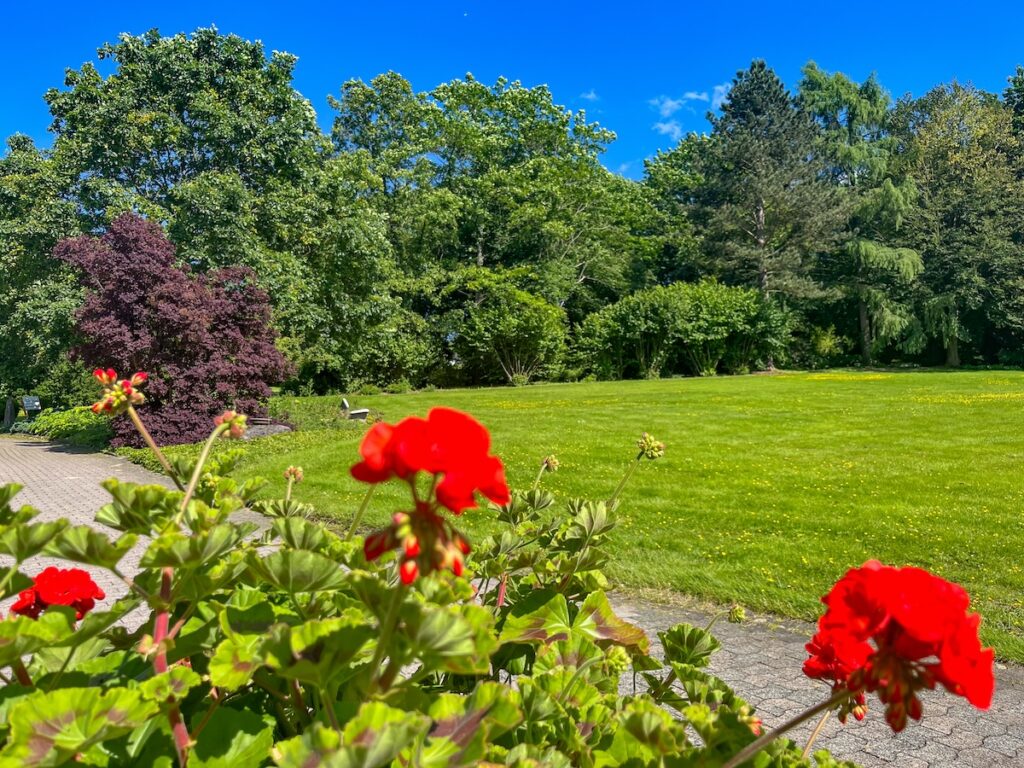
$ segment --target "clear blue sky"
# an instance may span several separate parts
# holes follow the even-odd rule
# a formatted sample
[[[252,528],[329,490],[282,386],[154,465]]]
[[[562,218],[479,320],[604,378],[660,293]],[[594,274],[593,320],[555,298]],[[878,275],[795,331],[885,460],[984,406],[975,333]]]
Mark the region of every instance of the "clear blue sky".
[[[474,0],[431,2],[267,2],[223,3],[183,0],[161,3],[111,1],[102,3],[60,2],[5,2],[0,40],[7,55],[7,75],[0,86],[0,137],[21,131],[48,145],[48,114],[41,96],[47,88],[62,85],[64,70],[95,58],[95,47],[123,32],[140,33],[156,26],[165,35],[211,25],[298,55],[295,86],[311,101],[326,128],[332,116],[325,100],[347,79],[393,70],[403,73],[419,91],[469,72],[488,83],[501,74],[529,85],[548,83],[557,101],[616,131],[619,137],[605,157],[607,167],[637,177],[645,157],[673,145],[680,132],[703,131],[717,90],[754,58],[765,58],[791,88],[798,82],[800,67],[811,58],[828,70],[841,70],[859,81],[874,71],[892,95],[921,94],[935,84],[955,79],[999,92],[1018,63],[1024,63],[1024,4],[1017,2],[840,3],[700,2],[505,2]]]

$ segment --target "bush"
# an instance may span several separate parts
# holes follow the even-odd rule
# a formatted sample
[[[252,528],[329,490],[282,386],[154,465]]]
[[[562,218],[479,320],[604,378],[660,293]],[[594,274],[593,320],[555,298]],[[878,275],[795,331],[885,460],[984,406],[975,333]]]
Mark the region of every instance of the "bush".
[[[77,407],[67,410],[44,409],[33,421],[18,423],[24,425],[23,432],[84,447],[102,448],[108,445],[112,435],[109,418],[94,413],[89,407]]]
[[[209,420],[226,406],[254,415],[264,414],[271,383],[283,380],[289,372],[284,358],[275,347],[268,296],[256,286],[255,275],[245,267],[224,268],[198,277],[174,265],[175,251],[157,224],[127,213],[118,218],[102,237],[82,237],[59,242],[54,254],[80,270],[80,280],[88,295],[77,315],[77,329],[84,341],[74,352],[88,366],[113,367],[125,375],[144,370],[151,375],[147,390],[151,430],[158,442],[170,444],[190,442],[203,438]],[[121,418],[114,422],[114,446],[142,444],[130,422]]]
[[[565,352],[566,318],[563,310],[525,291],[499,283],[476,303],[465,308],[462,322],[455,328],[453,346],[458,361],[472,383],[504,381],[520,387],[536,377],[546,378],[555,374]]]
[[[510,493],[485,429],[463,413],[437,408],[426,417],[371,428],[351,473],[371,485],[396,481],[411,497],[382,529],[365,538],[355,537],[366,503],[344,537],[312,521],[313,509],[292,496],[302,469],[289,466],[284,497],[257,499],[261,482],[233,480],[238,452],[193,453],[164,464],[181,490],[108,480],[112,501],[96,515],[118,538],[88,527],[33,521],[35,510],[11,506],[18,486],[0,486],[0,542],[18,565],[40,551],[122,576],[119,564],[140,536],[150,537],[126,598],[100,606],[107,598],[84,570],[49,568],[33,578],[13,570],[5,596],[21,590],[7,620],[0,622],[0,664],[11,668],[2,688],[7,728],[0,732],[0,764],[91,765],[387,766],[741,766],[808,767],[800,746],[782,737],[788,728],[827,712],[864,717],[867,694],[878,692],[894,732],[923,715],[918,692],[940,683],[983,709],[992,701],[992,652],[978,643],[977,622],[959,588],[918,569],[885,568],[874,562],[850,571],[833,590],[803,670],[830,685],[821,703],[769,734],[752,707],[707,669],[720,644],[707,629],[683,623],[659,634],[662,652],[653,657],[646,632],[616,616],[609,601],[604,552],[624,485],[640,464],[661,457],[665,446],[644,433],[622,480],[605,501],[572,500],[560,506],[540,485],[545,472],[557,469],[556,457],[546,457],[530,490]],[[455,523],[478,495],[489,499],[496,532],[473,550]],[[267,515],[267,530],[254,538],[254,526],[230,518],[242,506]],[[242,424],[230,416],[210,436],[237,434]],[[824,750],[813,754],[818,768],[841,768]],[[635,693],[620,694],[620,679],[632,672]]]
[[[712,281],[697,283],[676,283],[637,292],[587,317],[578,332],[577,352],[586,370],[606,379],[638,377],[657,378],[670,373],[683,372],[699,375],[714,375],[720,371],[745,372],[760,359],[765,359],[783,348],[788,331],[784,315],[772,305],[763,301],[756,290],[725,286]]]

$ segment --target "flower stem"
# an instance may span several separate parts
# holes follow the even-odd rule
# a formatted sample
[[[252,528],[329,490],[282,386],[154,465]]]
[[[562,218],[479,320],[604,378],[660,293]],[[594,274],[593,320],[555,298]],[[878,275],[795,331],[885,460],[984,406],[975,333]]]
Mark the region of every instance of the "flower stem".
[[[154,622],[154,642],[157,649],[153,664],[155,673],[162,674],[168,671],[167,651],[166,644],[168,640],[170,605],[172,590],[173,568],[165,567],[161,573],[160,607]],[[182,719],[178,704],[172,695],[167,702],[167,715],[172,732],[179,765],[183,768],[187,765],[188,752],[192,744],[186,725]]]
[[[844,702],[852,694],[848,689],[842,689],[834,694],[831,698],[801,713],[770,732],[759,737],[723,764],[722,768],[736,768],[787,732],[819,714],[829,710]]]
[[[542,478],[547,467],[547,462],[542,462],[540,469],[538,473],[532,486],[532,490],[536,490],[539,488],[540,482]]]
[[[180,524],[189,503],[192,499],[213,446],[217,439],[223,434],[230,429],[230,424],[225,423],[217,426],[212,432],[204,445],[189,482],[188,486],[184,490],[185,494],[174,522]]]
[[[349,529],[345,539],[347,541],[351,540],[360,524],[375,490],[376,485],[371,485],[366,492]]]
[[[22,661],[19,659],[12,664],[12,668],[18,681],[22,686],[30,688],[34,687],[33,682],[26,669]]]
[[[399,611],[404,597],[404,586],[399,582],[394,592],[393,598],[389,606],[387,614],[381,622],[379,629],[379,635],[373,659],[370,665],[373,676],[368,693],[372,694],[377,691],[382,681],[383,676],[380,667],[397,624]]]
[[[284,500],[286,504],[290,502],[291,498],[292,490],[294,479],[291,477],[289,477],[287,483]]]
[[[802,753],[802,758],[806,760],[809,756],[814,743],[820,734],[832,713],[831,709],[825,711],[809,738]]]
[[[609,509],[613,508],[626,484],[639,464],[643,455],[642,451],[628,468],[612,494],[607,501],[606,505]]]
[[[128,405],[127,413],[133,424],[149,448],[153,453],[162,467],[165,473],[174,483],[179,490],[183,490],[181,483],[166,457],[157,445],[136,411],[132,405]]]

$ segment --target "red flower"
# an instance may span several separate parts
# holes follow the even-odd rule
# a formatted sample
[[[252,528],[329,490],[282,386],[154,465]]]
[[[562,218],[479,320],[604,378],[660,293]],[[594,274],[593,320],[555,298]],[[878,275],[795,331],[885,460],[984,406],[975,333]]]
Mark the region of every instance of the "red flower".
[[[433,511],[427,503],[421,501],[413,513],[398,512],[393,516],[391,525],[368,536],[364,542],[364,554],[368,562],[378,559],[386,552],[397,549],[401,550],[399,574],[405,584],[409,584],[421,573],[428,573],[439,570],[449,569],[457,576],[461,576],[464,569],[464,557],[471,551],[468,542],[447,520]]]
[[[47,608],[53,605],[69,606],[75,609],[77,619],[82,619],[95,605],[95,600],[105,598],[105,594],[95,583],[87,572],[78,568],[64,569],[49,567],[40,573],[35,579],[32,587],[21,592],[18,599],[11,608],[12,612],[35,619]]]
[[[435,489],[436,500],[456,514],[478,505],[474,496],[478,492],[495,503],[504,504],[510,499],[501,459],[489,454],[490,437],[486,429],[468,414],[446,408],[434,408],[426,418],[408,417],[394,426],[382,423],[375,424],[366,435],[360,448],[363,461],[352,467],[351,474],[360,481],[371,483],[383,482],[394,477],[409,481],[420,471],[440,477]]]
[[[850,570],[823,600],[828,609],[819,621],[819,631],[807,646],[810,656],[803,668],[809,677],[831,681],[835,690],[846,688],[862,698],[863,692],[877,692],[886,709],[886,718],[895,732],[904,729],[908,717],[921,718],[920,690],[934,688],[937,681],[983,710],[990,706],[994,684],[992,649],[983,649],[978,636],[979,616],[968,613],[969,597],[961,587],[915,567],[892,568],[871,560],[860,568]]]

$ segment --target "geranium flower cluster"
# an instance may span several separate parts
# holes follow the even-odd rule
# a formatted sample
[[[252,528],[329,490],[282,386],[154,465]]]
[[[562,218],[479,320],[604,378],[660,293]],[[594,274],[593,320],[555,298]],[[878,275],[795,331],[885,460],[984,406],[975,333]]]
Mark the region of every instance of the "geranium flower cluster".
[[[871,560],[862,567],[850,570],[823,599],[828,609],[819,621],[819,630],[807,647],[811,657],[804,663],[804,671],[809,677],[831,681],[835,690],[849,690],[850,698],[840,711],[842,717],[852,712],[860,720],[866,703],[864,693],[877,692],[886,709],[886,720],[896,733],[904,729],[908,718],[919,720],[923,709],[917,692],[934,688],[937,682],[982,710],[990,706],[994,688],[993,649],[982,648],[978,633],[980,616],[968,613],[969,597],[961,587],[915,567],[895,568]]]
[[[118,380],[117,375],[114,369],[97,369],[92,373],[103,388],[103,395],[101,399],[93,404],[91,408],[94,413],[107,413],[113,415],[117,415],[126,411],[129,406],[139,405],[145,402],[145,397],[139,389],[148,379],[148,374],[144,372],[137,372],[129,379]]]
[[[106,596],[87,572],[78,568],[62,569],[50,566],[35,577],[33,586],[20,592],[18,600],[12,605],[11,611],[16,614],[36,619],[47,608],[54,605],[69,606],[75,609],[77,619],[82,619],[87,612],[93,609],[96,600],[103,600]]]
[[[228,439],[241,439],[244,435],[247,429],[247,415],[240,414],[233,410],[226,410],[220,415],[214,418],[214,422],[216,426],[220,426],[227,425],[227,429],[224,434]]]
[[[443,507],[457,515],[477,505],[477,493],[495,503],[506,504],[510,497],[502,462],[490,453],[490,436],[486,429],[469,415],[449,408],[434,408],[426,418],[409,417],[394,425],[378,422],[369,430],[360,447],[363,460],[351,468],[352,477],[367,483],[379,483],[397,478],[409,484],[413,503],[412,511],[397,513],[390,527],[368,537],[363,548],[370,562],[391,549],[402,547],[400,574],[404,583],[410,583],[420,574],[446,568],[461,575],[464,557],[470,550],[468,542],[440,513]],[[421,497],[416,481],[421,474],[433,476],[428,491]]]

